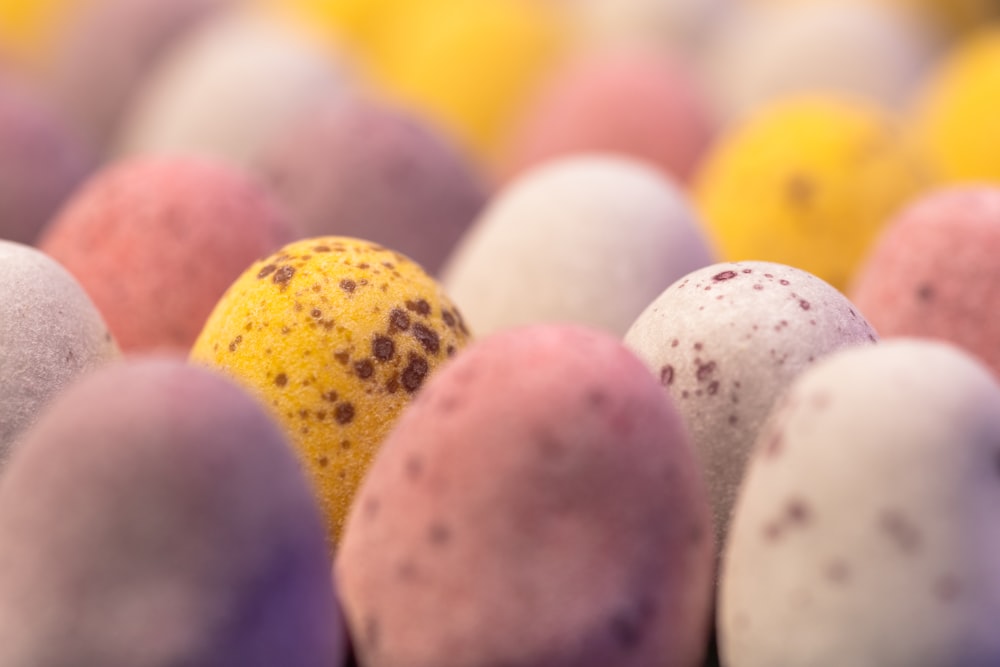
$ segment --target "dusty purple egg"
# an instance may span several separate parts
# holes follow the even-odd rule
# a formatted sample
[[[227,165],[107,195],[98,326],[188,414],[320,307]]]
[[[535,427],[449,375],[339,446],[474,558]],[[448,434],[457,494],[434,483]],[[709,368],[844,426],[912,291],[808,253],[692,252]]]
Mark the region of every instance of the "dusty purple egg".
[[[171,360],[147,360],[95,372],[64,393],[25,436],[9,463],[0,492],[0,663],[8,665],[101,665],[105,667],[230,667],[243,666],[328,667],[343,664],[346,642],[330,576],[324,529],[309,486],[282,434],[254,400],[220,376]]]
[[[364,238],[393,248],[420,263],[429,273],[436,273],[460,237],[478,215],[486,200],[486,190],[470,161],[440,133],[414,115],[369,99],[354,98],[329,103],[306,117],[264,152],[257,166],[307,236],[342,235]]]

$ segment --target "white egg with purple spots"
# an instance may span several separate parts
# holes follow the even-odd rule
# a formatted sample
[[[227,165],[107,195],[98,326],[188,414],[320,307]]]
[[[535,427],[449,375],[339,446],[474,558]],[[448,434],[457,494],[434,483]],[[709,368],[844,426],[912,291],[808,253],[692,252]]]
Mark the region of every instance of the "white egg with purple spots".
[[[713,505],[718,550],[724,542],[730,513],[750,450],[759,429],[777,399],[799,373],[822,356],[843,347],[871,343],[877,339],[875,331],[845,296],[820,278],[796,268],[768,262],[719,263],[694,271],[668,287],[637,319],[625,336],[625,343],[643,359],[678,405],[703,465]]]

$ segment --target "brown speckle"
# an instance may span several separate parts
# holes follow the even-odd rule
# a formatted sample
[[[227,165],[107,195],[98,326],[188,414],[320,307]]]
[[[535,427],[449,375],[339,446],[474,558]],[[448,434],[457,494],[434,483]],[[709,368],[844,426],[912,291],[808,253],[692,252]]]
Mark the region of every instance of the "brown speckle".
[[[286,288],[297,270],[294,267],[285,265],[279,268],[274,272],[272,280],[274,284],[279,285],[282,289]]]
[[[693,348],[696,351],[702,351],[704,346],[702,342],[698,342],[694,343]]]
[[[812,516],[812,513],[808,505],[800,498],[793,498],[788,501],[785,510],[789,523],[803,525],[809,522]]]
[[[442,310],[442,319],[446,326],[453,329],[456,325],[456,320],[453,314],[446,310]]]
[[[317,319],[321,318],[323,314],[321,310],[315,308],[311,310],[310,316],[316,319]]]
[[[815,183],[806,175],[801,173],[793,173],[786,182],[786,194],[789,200],[793,205],[801,207],[807,207],[812,203],[815,195],[816,187]]]
[[[790,282],[788,280],[784,279],[780,279],[779,282],[780,285],[785,286],[789,286],[790,284]]]
[[[390,314],[390,328],[394,331],[406,331],[410,326],[410,317],[406,312],[399,308],[394,308]]]
[[[405,305],[408,310],[415,312],[419,315],[426,317],[431,313],[431,308],[428,302],[423,299],[415,301],[409,300],[405,302]]]
[[[385,386],[385,390],[390,394],[394,394],[398,391],[400,383],[400,377],[398,372],[394,372],[387,380]]]
[[[243,339],[242,335],[238,335],[229,345],[229,352],[235,352],[241,343]]]
[[[317,458],[317,463],[320,468],[324,468],[328,467],[329,463],[329,458],[325,456],[321,456]]]
[[[339,400],[339,394],[335,391],[329,391],[322,395],[323,400],[329,402],[334,403]]]
[[[806,311],[810,310],[811,306],[810,302],[804,299],[799,299],[799,305],[802,310],[806,310]]]
[[[318,245],[313,247],[313,251],[319,253],[327,253],[331,251],[329,246],[322,245]]]
[[[832,583],[842,585],[849,582],[851,573],[849,566],[843,560],[835,560],[827,565],[825,572],[826,578]]]
[[[350,360],[350,356],[348,352],[344,351],[341,351],[333,354],[334,358],[342,365],[347,365]]]
[[[916,289],[916,296],[919,301],[924,302],[930,302],[934,297],[935,293],[933,288],[930,284],[924,283]]]
[[[392,339],[385,336],[378,335],[373,339],[372,346],[372,353],[377,360],[381,362],[385,362],[391,360],[395,354],[395,345]]]
[[[288,383],[288,378],[285,373],[281,373],[276,376],[274,380],[274,384],[279,387],[285,387]]]
[[[708,395],[714,395],[718,392],[720,384],[718,381],[712,381],[708,386],[706,390]]]
[[[355,415],[355,409],[352,403],[344,402],[339,404],[335,407],[334,414],[335,420],[342,425],[350,424],[354,419]]]
[[[671,347],[674,348],[676,348],[679,344],[679,340],[675,338],[674,338],[671,343]]]
[[[404,369],[402,375],[402,384],[408,393],[412,393],[418,390],[422,384],[429,370],[429,366],[427,361],[424,357],[411,353],[409,357],[407,366]]]
[[[428,539],[430,543],[436,546],[443,546],[449,543],[451,539],[451,530],[445,524],[438,522],[433,522],[428,528]]]
[[[413,325],[412,332],[414,336],[428,353],[437,354],[440,348],[440,342],[438,334],[433,330],[418,322]]]
[[[889,539],[894,542],[901,551],[912,554],[918,551],[922,544],[922,537],[917,527],[899,512],[892,510],[886,510],[880,516],[878,522],[879,526]]]
[[[715,361],[704,363],[697,363],[696,376],[697,381],[702,382],[709,379],[715,371],[717,366]]]
[[[348,440],[342,440],[340,443],[340,448],[345,451],[350,450],[351,446],[351,442]]]
[[[727,281],[736,277],[737,275],[735,271],[728,270],[719,273],[713,276],[713,280],[717,282]]]
[[[349,294],[353,294],[357,288],[357,284],[355,281],[348,279],[344,279],[340,281],[340,288]]]
[[[362,379],[370,379],[374,373],[374,366],[370,358],[354,363],[354,369],[357,376]]]
[[[666,365],[661,368],[660,376],[661,384],[664,386],[669,386],[673,383],[675,371],[672,365]]]
[[[270,275],[276,271],[278,267],[274,264],[270,264],[265,266],[258,272],[257,277],[259,279],[265,278]]]
[[[757,283],[753,285],[753,289],[757,291],[762,291],[764,288],[762,284]]]

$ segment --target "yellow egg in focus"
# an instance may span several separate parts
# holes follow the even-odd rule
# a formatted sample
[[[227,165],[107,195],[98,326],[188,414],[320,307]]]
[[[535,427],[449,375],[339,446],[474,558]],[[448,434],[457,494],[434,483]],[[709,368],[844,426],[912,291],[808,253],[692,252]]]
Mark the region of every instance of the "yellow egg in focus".
[[[960,46],[931,78],[922,96],[917,114],[915,133],[920,146],[941,180],[947,182],[984,180],[1000,182],[1000,126],[997,109],[1000,104],[1000,29],[993,29],[979,34]]]
[[[765,107],[726,138],[709,155],[698,178],[696,201],[725,259],[769,261],[791,265],[813,273],[839,289],[845,289],[872,240],[889,217],[927,184],[926,173],[892,119],[867,104],[837,97],[809,96],[783,100]]]
[[[460,315],[433,279],[408,258],[370,242],[344,237],[321,237],[294,242],[270,257],[255,263],[232,285],[213,311],[191,352],[191,360],[228,373],[263,401],[282,425],[313,480],[333,544],[338,540],[354,494],[382,441],[400,413],[434,370],[462,347],[470,338]]]

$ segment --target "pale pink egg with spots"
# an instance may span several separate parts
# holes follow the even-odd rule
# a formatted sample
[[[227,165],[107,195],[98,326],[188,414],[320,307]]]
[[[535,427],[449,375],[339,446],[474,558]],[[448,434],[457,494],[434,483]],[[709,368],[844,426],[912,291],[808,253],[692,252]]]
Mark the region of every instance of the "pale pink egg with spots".
[[[543,325],[502,332],[469,347],[429,380],[416,401],[406,409],[381,450],[361,488],[342,540],[335,572],[360,663],[370,666],[457,667],[472,665],[556,665],[636,667],[655,664],[696,667],[705,651],[712,596],[712,530],[704,486],[680,416],[638,359],[609,334],[569,325]]]
[[[733,667],[840,667],[848,665],[927,667],[1000,664],[1000,639],[993,620],[1000,616],[1000,530],[995,519],[1000,499],[1000,386],[986,367],[950,343],[898,338],[872,346],[837,352],[801,374],[768,420],[758,439],[733,518],[720,581],[719,630],[723,664]]]
[[[1000,373],[1000,320],[993,314],[1000,311],[1000,196],[1000,187],[984,184],[956,186],[928,193],[891,221],[873,246],[851,290],[852,299],[882,336],[914,336],[946,340],[979,357],[996,373]]]
[[[875,342],[876,332],[845,296],[815,275],[789,266],[765,262],[720,263],[693,272],[671,285],[640,315],[625,336],[625,341],[644,361],[678,405],[703,466],[712,501],[719,548],[724,544],[730,514],[752,445],[763,422],[777,399],[799,373],[823,356],[844,347]]]

